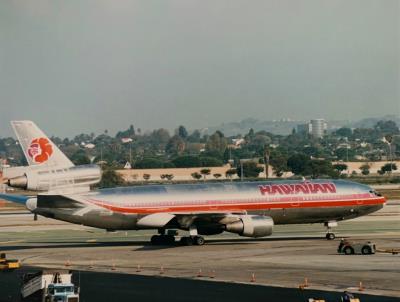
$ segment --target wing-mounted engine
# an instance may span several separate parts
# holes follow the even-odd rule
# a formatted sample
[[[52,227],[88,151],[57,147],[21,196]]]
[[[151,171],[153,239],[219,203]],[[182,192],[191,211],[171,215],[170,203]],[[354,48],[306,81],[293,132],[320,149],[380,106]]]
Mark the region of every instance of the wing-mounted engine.
[[[6,179],[6,184],[11,187],[35,191],[47,191],[57,189],[75,187],[86,187],[98,183],[101,179],[101,170],[99,166],[95,165],[84,165],[65,168],[59,168],[43,167],[43,169],[31,169],[27,168],[22,175]]]
[[[226,231],[239,234],[240,236],[251,237],[261,237],[270,236],[273,231],[274,223],[272,218],[267,216],[253,215],[239,215],[237,220],[233,222],[229,223],[225,225]]]

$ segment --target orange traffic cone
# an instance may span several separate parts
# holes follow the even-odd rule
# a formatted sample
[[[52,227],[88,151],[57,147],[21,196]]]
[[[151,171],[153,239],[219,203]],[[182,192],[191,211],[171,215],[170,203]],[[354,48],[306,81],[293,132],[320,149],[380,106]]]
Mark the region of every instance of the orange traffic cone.
[[[165,270],[164,272],[164,268],[162,265],[160,268],[160,274],[164,274]]]
[[[137,267],[136,272],[141,272],[141,267],[138,263]]]
[[[197,277],[203,277],[202,272],[201,268],[200,270],[199,268],[197,275]]]
[[[304,281],[304,287],[309,287],[308,280],[308,278],[305,278]]]
[[[363,285],[361,281],[359,282],[359,286],[358,290],[360,291],[364,291],[365,287],[364,289]]]
[[[252,273],[251,277],[250,282],[256,282],[256,280],[255,273]]]

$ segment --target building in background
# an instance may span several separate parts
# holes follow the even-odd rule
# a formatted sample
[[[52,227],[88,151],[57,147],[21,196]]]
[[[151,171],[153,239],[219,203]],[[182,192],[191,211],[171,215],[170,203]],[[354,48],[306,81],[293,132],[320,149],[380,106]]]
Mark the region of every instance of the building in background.
[[[311,123],[306,123],[308,124],[301,124],[297,125],[297,133],[302,134],[310,134],[312,130],[311,125]]]
[[[323,119],[312,119],[309,123],[297,125],[297,133],[302,134],[311,134],[314,138],[319,138],[323,137],[326,133],[327,129],[327,124],[325,120]]]
[[[311,127],[311,133],[313,137],[320,138],[324,136],[326,132],[327,128],[327,124],[324,119],[314,119],[310,121]]]

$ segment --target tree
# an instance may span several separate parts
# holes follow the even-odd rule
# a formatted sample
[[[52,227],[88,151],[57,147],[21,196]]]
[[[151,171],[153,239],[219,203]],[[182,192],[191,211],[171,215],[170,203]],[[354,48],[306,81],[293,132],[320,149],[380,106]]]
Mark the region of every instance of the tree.
[[[181,154],[185,149],[185,143],[181,136],[175,135],[168,141],[168,142],[165,148],[165,151],[170,154]]]
[[[399,129],[395,122],[391,120],[385,121],[381,121],[378,121],[374,128],[377,131],[384,134],[397,134],[399,133]]]
[[[303,154],[294,154],[288,158],[287,165],[288,169],[293,173],[296,175],[301,175],[305,176],[311,174],[310,166],[310,162],[311,162],[310,158]]]
[[[253,128],[250,128],[248,134],[245,135],[246,142],[247,141],[251,141],[254,137],[255,133]]]
[[[88,156],[87,156],[85,151],[81,149],[80,149],[74,153],[70,158],[72,162],[76,165],[83,165],[90,164],[90,160]]]
[[[232,180],[233,175],[237,174],[237,169],[233,168],[230,169],[225,172],[225,173],[226,178],[230,178],[228,179]]]
[[[335,154],[339,160],[347,161],[349,159],[353,159],[356,154],[355,150],[348,148],[339,148],[335,150]]]
[[[183,125],[180,125],[178,128],[178,136],[182,138],[182,139],[186,139],[188,137],[188,133],[186,129]]]
[[[196,172],[192,173],[191,175],[194,179],[198,180],[203,177],[202,176],[200,173]]]
[[[397,170],[397,165],[394,163],[386,163],[386,164],[382,166],[380,170],[383,173],[380,173],[382,175],[386,173],[391,173],[393,171]],[[377,172],[379,173],[379,171]]]
[[[270,144],[271,142],[271,138],[268,136],[256,133],[255,135],[251,136],[251,140],[248,143],[251,148],[263,147]],[[250,140],[250,135],[249,138]]]
[[[135,130],[133,125],[129,125],[131,126],[126,130],[124,131],[120,131],[116,134],[116,138],[120,138],[118,139],[125,138],[133,138],[135,135]]]
[[[335,164],[334,163],[333,168],[336,170],[341,173],[349,168],[348,167],[346,164],[338,163],[339,164]]]
[[[174,175],[172,174],[166,174],[166,176],[167,180],[171,181],[174,177]]]
[[[206,177],[206,176],[210,174],[211,170],[207,168],[203,169],[201,169],[200,172],[202,174],[204,178],[205,181]]]
[[[360,166],[360,168],[362,175],[366,175],[365,176],[369,174],[370,172],[370,166],[367,164],[362,164],[364,165]]]
[[[174,175],[172,174],[161,174],[160,177],[162,179],[166,179],[170,181],[174,178]]]
[[[180,156],[178,157],[177,157],[172,161],[177,168],[182,168],[197,167],[201,166],[201,160],[196,156]]]
[[[164,167],[164,163],[162,160],[155,158],[145,158],[141,160],[140,160],[135,163],[135,168],[140,169],[149,169],[162,168]]]
[[[352,131],[351,129],[346,127],[342,127],[335,131],[335,134],[338,136],[344,137],[348,137],[348,138],[352,136]]]
[[[161,128],[160,129],[154,130],[150,136],[149,138],[152,145],[161,150],[164,150],[165,146],[168,142],[170,138],[170,136],[168,130]]]
[[[222,160],[219,159],[214,157],[204,156],[200,156],[201,166],[206,167],[219,167],[223,165],[223,164]]]
[[[241,176],[242,169],[243,167],[243,176],[247,178],[255,178],[259,176],[259,173],[263,171],[264,170],[262,167],[258,166],[258,164],[252,161],[250,161],[242,163],[242,167],[238,166],[240,167],[237,167],[237,173],[240,178]]]
[[[220,173],[216,173],[212,175],[217,179],[219,179],[222,175]]]
[[[113,168],[107,168],[103,171],[102,175],[101,180],[99,184],[99,187],[104,188],[109,188],[118,186],[124,184],[124,181],[122,177],[118,174],[116,172]]]
[[[334,169],[331,162],[327,160],[312,160],[310,164],[312,178],[317,178],[324,175],[331,177],[337,178],[340,174],[339,172]]]
[[[225,150],[227,145],[227,141],[223,134],[219,131],[217,131],[212,135],[210,136],[206,144],[206,150],[209,151],[216,151],[220,153],[223,153]]]
[[[284,155],[275,152],[271,155],[269,163],[270,163],[274,172],[277,177],[281,177],[285,171],[287,171],[288,168],[287,163],[287,159]]]
[[[188,142],[199,143],[201,139],[201,134],[199,130],[195,130],[191,135],[187,137],[187,140]]]

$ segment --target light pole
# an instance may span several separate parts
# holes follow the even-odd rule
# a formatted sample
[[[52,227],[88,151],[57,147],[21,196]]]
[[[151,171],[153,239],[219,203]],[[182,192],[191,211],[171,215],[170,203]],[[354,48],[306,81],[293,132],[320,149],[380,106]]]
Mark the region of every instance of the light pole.
[[[389,169],[390,175],[392,174],[393,162],[392,158],[391,145],[393,140],[393,136],[391,135],[387,135],[386,134],[385,139],[388,145],[389,149],[389,157],[390,171]]]
[[[241,181],[243,181],[243,163],[242,159],[240,159],[241,173]]]
[[[265,171],[265,178],[268,179],[269,177],[269,164],[270,154],[268,149],[265,145],[264,157]]]

